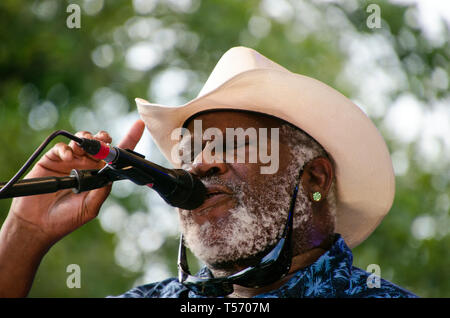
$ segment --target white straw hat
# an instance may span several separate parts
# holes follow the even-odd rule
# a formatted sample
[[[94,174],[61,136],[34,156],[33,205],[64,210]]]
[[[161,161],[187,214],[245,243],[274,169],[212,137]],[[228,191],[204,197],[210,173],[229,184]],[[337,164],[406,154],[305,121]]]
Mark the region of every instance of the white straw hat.
[[[391,159],[385,141],[370,119],[352,102],[334,89],[317,80],[291,72],[270,60],[254,50],[243,47],[235,47],[226,52],[218,62],[198,96],[186,104],[178,106],[167,106],[150,103],[137,97],[136,102],[140,115],[161,151],[171,163],[177,166],[171,159],[171,151],[177,142],[171,139],[171,133],[175,128],[182,127],[186,120],[196,113],[214,109],[225,109],[246,110],[268,114],[284,120],[302,129],[314,138],[327,152],[335,165],[337,196],[336,232],[342,235],[348,246],[355,247],[371,234],[391,208],[395,191],[395,180]]]

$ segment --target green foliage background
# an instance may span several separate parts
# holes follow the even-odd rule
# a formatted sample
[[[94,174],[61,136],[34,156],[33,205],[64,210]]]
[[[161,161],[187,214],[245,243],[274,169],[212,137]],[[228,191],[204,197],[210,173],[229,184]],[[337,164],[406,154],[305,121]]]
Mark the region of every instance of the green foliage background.
[[[355,265],[365,269],[370,264],[380,264],[381,276],[424,297],[450,297],[449,213],[450,174],[448,134],[435,139],[435,157],[424,156],[421,146],[421,132],[405,142],[385,121],[396,99],[406,94],[419,104],[423,113],[432,112],[439,104],[445,116],[450,116],[448,84],[449,66],[448,24],[442,23],[444,30],[440,40],[429,40],[417,20],[417,7],[381,1],[288,1],[230,0],[148,1],[146,7],[139,1],[46,1],[1,0],[0,8],[0,180],[6,181],[15,173],[44,138],[56,129],[75,130],[93,128],[74,119],[74,112],[94,110],[94,95],[101,87],[106,96],[122,97],[122,107],[116,117],[135,113],[134,98],[140,97],[159,102],[155,83],[166,70],[182,71],[189,83],[178,89],[170,82],[163,83],[166,89],[176,91],[173,101],[185,102],[196,95],[220,56],[231,47],[241,45],[252,47],[291,70],[323,81],[358,102],[375,122],[386,140],[392,153],[396,153],[397,191],[392,210],[369,239],[354,250]],[[99,220],[95,220],[65,238],[51,249],[39,268],[30,297],[101,297],[122,293],[139,283],[145,283],[144,273],[151,273],[152,259],[166,270],[154,280],[176,275],[177,234],[164,235],[160,248],[151,251],[140,249],[136,259],[145,260],[130,269],[117,263],[117,247],[124,239],[119,232],[106,231]],[[123,207],[128,221],[138,211],[152,211],[145,197],[150,194],[133,187],[126,196],[114,194],[109,199]],[[162,52],[154,64],[141,69],[132,66],[128,60],[130,49],[138,43],[150,43]],[[351,58],[359,55],[359,51],[350,52],[352,47],[365,47],[368,39],[374,39],[375,45],[382,53],[368,50],[372,68],[363,67],[347,73]],[[362,87],[361,77],[375,77],[380,70],[390,78],[402,73],[402,83],[381,92],[376,89],[384,83],[374,81],[372,87]],[[66,26],[67,7],[72,2],[81,6],[81,29],[71,29]],[[68,264],[79,264],[82,270],[82,287],[70,289],[66,286]],[[382,21],[381,28],[370,29],[367,25],[367,6],[373,3],[379,4]],[[0,222],[6,217],[11,200],[0,200]],[[368,92],[383,94],[383,99],[369,98]],[[109,129],[107,123],[101,122],[98,129]],[[435,125],[449,123],[448,117]],[[156,153],[152,157],[164,162]],[[110,119],[115,120],[114,107]],[[403,125],[401,116],[397,124]]]

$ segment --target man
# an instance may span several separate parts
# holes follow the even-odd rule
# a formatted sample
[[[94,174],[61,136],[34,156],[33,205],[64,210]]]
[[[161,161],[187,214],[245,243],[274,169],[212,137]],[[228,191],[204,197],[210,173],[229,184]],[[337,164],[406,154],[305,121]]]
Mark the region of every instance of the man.
[[[206,186],[207,198],[201,206],[191,211],[179,210],[182,235],[180,242],[179,277],[134,288],[120,297],[412,297],[416,295],[382,279],[374,282],[369,279],[369,274],[352,266],[352,255],[349,248],[358,245],[374,230],[389,210],[394,197],[394,178],[389,154],[382,138],[369,119],[349,100],[325,84],[290,72],[251,49],[239,47],[228,51],[220,60],[197,98],[181,107],[165,107],[137,99],[140,115],[164,155],[177,167],[182,167],[200,178]],[[0,233],[0,291],[3,296],[26,296],[41,258],[50,247],[62,237],[96,216],[111,188],[106,188],[80,194],[63,191],[52,194],[14,200],[8,217]],[[72,168],[85,169],[99,168],[104,164],[85,154],[75,143],[66,144],[60,143],[47,153],[27,176],[66,175]],[[219,146],[219,136],[234,141],[230,128],[240,128],[244,131],[264,131],[257,143],[249,137],[233,148]],[[144,129],[144,123],[138,120],[118,147],[134,149]],[[206,266],[196,276],[190,275],[184,253],[185,243]],[[265,149],[265,154],[277,155],[270,164],[260,155],[255,162],[242,161],[237,148],[244,149],[245,158],[251,158],[253,147]],[[77,135],[108,142],[112,140],[104,131],[94,136],[84,132]],[[183,138],[177,138],[173,132],[181,128]],[[196,147],[199,132],[203,136]]]

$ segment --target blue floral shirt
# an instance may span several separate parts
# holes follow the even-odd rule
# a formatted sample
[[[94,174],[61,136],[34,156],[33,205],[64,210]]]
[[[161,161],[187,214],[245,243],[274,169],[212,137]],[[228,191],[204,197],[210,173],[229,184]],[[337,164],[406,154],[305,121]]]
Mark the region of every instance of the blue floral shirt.
[[[327,298],[346,298],[350,297],[363,298],[385,298],[418,297],[412,293],[379,277],[378,284],[372,278],[368,279],[371,274],[356,267],[352,266],[353,256],[351,251],[341,236],[337,233],[334,245],[314,263],[296,272],[290,280],[278,289],[255,296],[255,298],[310,298],[314,297]],[[170,278],[165,280],[136,287],[125,293],[115,297],[128,298],[204,298],[204,296],[198,295],[188,289],[175,278]],[[211,275],[210,271],[205,266],[198,275]]]

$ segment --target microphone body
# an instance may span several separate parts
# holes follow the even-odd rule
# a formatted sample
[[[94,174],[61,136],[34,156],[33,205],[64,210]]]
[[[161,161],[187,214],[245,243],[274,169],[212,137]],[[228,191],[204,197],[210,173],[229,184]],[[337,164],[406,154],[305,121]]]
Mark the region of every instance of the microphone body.
[[[82,138],[82,142],[78,144],[89,154],[98,159],[103,160],[108,163],[108,167],[112,169],[115,173],[129,179],[135,183],[141,185],[146,185],[157,191],[160,196],[169,204],[173,206],[188,210],[192,210],[198,207],[204,202],[206,195],[206,189],[202,182],[194,175],[182,169],[168,169],[147,160],[143,155],[128,149],[123,149],[116,147],[111,147],[99,141],[90,139]]]
[[[80,170],[72,169],[70,176],[58,177],[52,176],[48,177],[34,178],[20,180],[12,184],[7,190],[0,193],[0,199],[43,194],[51,193],[66,189],[72,189],[73,192],[77,193],[100,188],[105,186],[111,182],[117,180],[116,176],[108,173],[102,173],[100,174],[98,170]],[[7,183],[1,182],[0,185],[0,191],[5,187]]]

